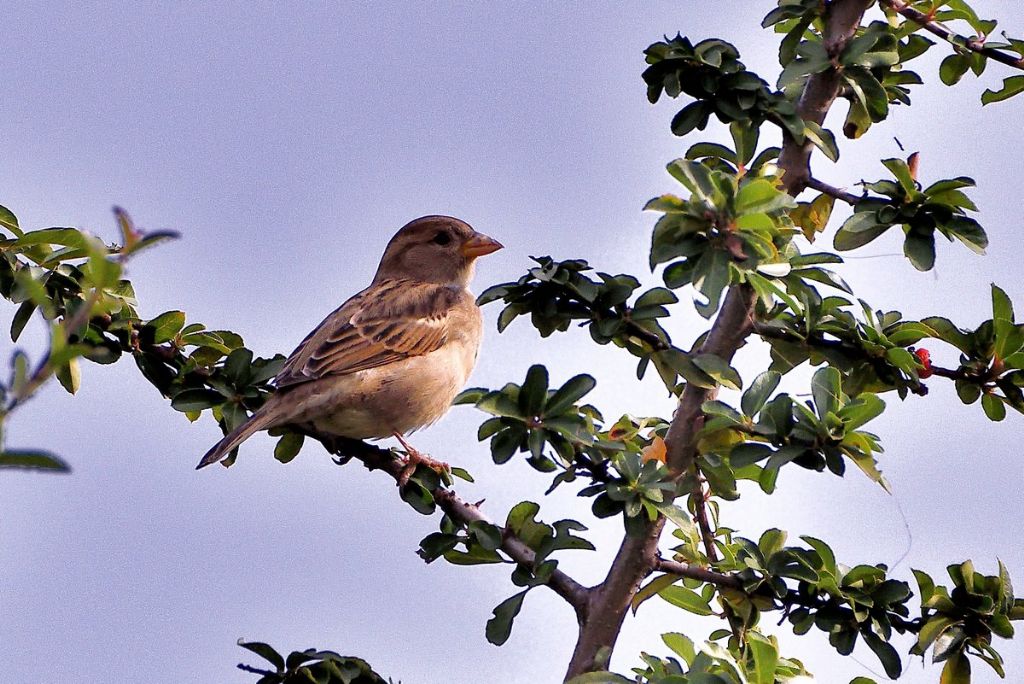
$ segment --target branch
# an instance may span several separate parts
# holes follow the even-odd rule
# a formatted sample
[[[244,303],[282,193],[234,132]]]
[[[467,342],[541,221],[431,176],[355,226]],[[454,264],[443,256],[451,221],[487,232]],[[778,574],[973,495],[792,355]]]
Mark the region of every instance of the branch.
[[[399,482],[406,465],[389,450],[373,446],[357,440],[331,439],[310,433],[306,433],[322,442],[328,451],[345,459],[355,458],[360,461],[370,470],[382,470]],[[474,520],[494,524],[480,509],[479,505],[466,502],[451,489],[439,487],[431,491],[434,501],[448,516],[458,523],[467,525]],[[547,585],[573,607],[580,621],[585,614],[589,590],[562,571],[557,569],[552,574]],[[500,527],[503,531],[501,548],[514,562],[529,568],[534,568],[536,553],[528,545],[505,528]]]
[[[742,582],[733,575],[716,572],[702,567],[671,560],[659,559],[655,568],[660,571],[686,578],[694,579],[715,585],[738,589],[742,589]]]
[[[591,590],[586,623],[581,623],[580,634],[566,678],[603,668],[610,656],[631,601],[642,581],[658,564],[658,543],[666,521],[661,517],[647,525],[642,535],[625,537],[605,580]],[[715,390],[702,389],[687,383],[666,436],[667,464],[678,480],[691,471],[697,456],[696,439],[705,419],[700,407],[715,394]],[[735,284],[729,288],[721,309],[700,351],[714,354],[728,363],[753,330],[753,313],[757,295],[748,284]],[[864,13],[874,0],[833,0],[826,8],[824,40],[829,55],[837,57],[859,26]],[[821,124],[838,93],[841,78],[837,69],[832,68],[810,77],[798,105],[798,113],[805,120]],[[812,142],[798,143],[787,135],[779,159],[785,189],[794,197],[807,185]],[[695,497],[699,520],[704,503],[702,492]]]
[[[1018,57],[984,45],[984,40],[975,40],[969,39],[952,31],[934,20],[926,14],[912,8],[901,0],[881,0],[881,5],[898,13],[931,33],[956,46],[982,55],[1017,69],[1024,70],[1024,58]]]
[[[823,182],[813,177],[808,177],[806,181],[806,187],[830,196],[851,205],[855,205],[860,201],[866,197],[859,196]]]
[[[824,17],[825,26],[823,39],[826,52],[830,58],[836,58],[855,33],[867,8],[872,4],[874,0],[834,0],[827,4]],[[841,83],[841,77],[838,68],[832,67],[810,77],[798,102],[797,111],[802,119],[821,125],[828,111],[838,95]],[[810,176],[809,162],[813,144],[808,140],[798,144],[787,132],[777,165],[784,171],[783,184],[789,193],[795,196],[805,187]]]

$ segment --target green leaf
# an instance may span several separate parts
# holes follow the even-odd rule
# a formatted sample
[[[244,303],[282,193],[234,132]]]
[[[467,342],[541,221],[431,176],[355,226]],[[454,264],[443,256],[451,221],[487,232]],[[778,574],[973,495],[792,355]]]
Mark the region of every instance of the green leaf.
[[[75,394],[80,389],[81,381],[81,372],[79,360],[77,358],[73,358],[56,368],[55,373],[56,378],[64,389],[71,394]]]
[[[813,537],[803,535],[800,538],[812,547],[818,554],[822,561],[822,569],[834,577],[837,575],[837,565],[834,554],[830,547],[822,541]]]
[[[529,588],[505,600],[493,609],[493,617],[486,622],[485,634],[488,642],[501,647],[510,636],[513,621],[520,610],[525,596]]]
[[[889,229],[890,225],[878,223],[875,212],[869,211],[856,212],[845,222],[836,233],[833,244],[838,251],[847,251],[858,248],[872,241]]]
[[[72,228],[49,228],[25,233],[16,242],[17,247],[22,247],[43,244],[52,244],[79,249],[86,249],[88,245],[88,238],[83,232]]]
[[[830,130],[826,129],[811,121],[805,121],[805,135],[831,162],[837,162],[840,154],[838,146],[834,135]]]
[[[554,416],[564,413],[574,404],[596,386],[596,381],[592,376],[585,374],[580,374],[568,380],[548,398],[543,410],[545,416]]]
[[[1003,86],[999,91],[995,91],[988,89],[982,94],[981,99],[982,104],[985,105],[1005,100],[1010,98],[1024,91],[1024,76],[1018,75],[1005,78],[1003,82]]]
[[[16,342],[20,336],[37,307],[36,303],[30,300],[25,300],[18,308],[12,320],[10,333],[12,342]]]
[[[866,643],[879,659],[886,673],[890,679],[895,679],[899,678],[902,672],[902,663],[899,654],[892,645],[871,631],[862,631],[862,635]]]
[[[853,401],[842,408],[837,415],[843,422],[847,431],[856,430],[882,413],[885,408],[885,402],[876,395],[864,393],[860,395]]]
[[[661,635],[662,641],[677,655],[688,665],[693,663],[696,653],[692,640],[683,634],[679,633],[667,633]]]
[[[830,366],[826,366],[816,371],[813,376],[811,386],[813,399],[818,416],[823,419],[830,413],[836,413],[842,401],[841,396],[841,375],[838,370]]]
[[[161,344],[171,340],[183,329],[185,322],[185,313],[181,311],[167,311],[152,319],[145,324],[148,327],[153,328],[153,344]]]
[[[902,159],[896,158],[891,158],[882,160],[882,164],[893,174],[908,197],[915,197],[918,193],[917,188],[907,162]]]
[[[671,604],[696,614],[706,616],[714,613],[708,602],[701,595],[690,589],[679,585],[672,585],[658,592],[659,596],[666,601]]]
[[[18,221],[14,213],[4,206],[0,205],[0,226],[9,230],[17,237],[23,236],[23,233],[19,227]]]
[[[663,589],[674,584],[679,581],[679,577],[671,574],[666,573],[658,576],[650,581],[639,589],[634,596],[631,602],[631,608],[634,615],[635,615],[640,605],[652,597],[657,595]]]
[[[698,162],[682,159],[677,159],[669,164],[667,168],[669,173],[692,192],[699,200],[710,207],[715,207],[715,197],[717,190],[709,170],[705,165]]]
[[[496,433],[492,439],[490,445],[492,459],[495,464],[503,464],[507,462],[518,449],[522,443],[527,431],[524,425],[513,425]]]
[[[266,643],[258,642],[249,642],[239,639],[238,645],[260,656],[272,664],[279,673],[285,671],[285,660],[277,651]]]
[[[534,417],[540,415],[546,399],[549,379],[547,369],[542,365],[532,365],[528,370],[526,377],[518,396],[518,402],[521,413],[527,417]]]
[[[202,410],[208,409],[224,403],[226,399],[222,394],[213,390],[205,388],[190,388],[177,393],[172,399],[171,404],[173,409],[184,412]]]
[[[70,466],[61,458],[49,452],[41,450],[5,450],[0,453],[0,468],[43,470],[66,473],[71,471]]]
[[[969,353],[973,345],[972,340],[970,335],[961,330],[947,318],[939,317],[929,317],[920,321],[936,332],[934,336],[952,345],[964,353]]]
[[[986,415],[991,421],[998,422],[1003,420],[1006,415],[1006,408],[1004,403],[998,396],[986,392],[982,397],[981,401],[982,407]]]
[[[741,409],[744,414],[751,417],[757,414],[777,387],[781,379],[781,374],[775,371],[766,371],[757,376],[749,388],[743,393],[741,401]]]
[[[566,682],[565,684],[635,684],[635,680],[623,676],[615,673],[604,671],[598,672],[590,672],[579,675]]]
[[[696,101],[688,104],[681,109],[673,118],[670,125],[671,131],[677,136],[684,136],[694,129],[706,127],[710,114],[710,112],[704,101]]]
[[[282,463],[287,463],[294,459],[302,447],[304,440],[304,435],[296,432],[286,432],[280,439],[275,447],[274,454],[274,458]]]
[[[971,61],[970,55],[966,55],[955,53],[949,55],[941,61],[939,72],[940,79],[945,85],[950,86],[956,84],[967,71],[970,67]],[[984,94],[982,100],[985,105]]]
[[[946,662],[943,668],[940,678],[940,684],[971,684],[971,668],[970,663],[966,655],[961,652],[950,658]]]
[[[747,635],[747,645],[753,657],[754,667],[754,678],[750,684],[774,684],[776,680],[776,671],[779,659],[778,649],[772,642],[757,632],[749,631]]]
[[[1012,302],[1003,290],[992,283],[991,293],[993,308],[993,324],[995,339],[995,355],[999,358],[1004,360],[1019,349],[1011,349],[1011,342],[1016,330]]]
[[[671,503],[663,502],[654,504],[656,509],[685,533],[695,533],[696,529],[692,520],[687,512],[678,506]]]
[[[736,150],[736,158],[732,161],[747,165],[754,156],[758,142],[760,130],[758,126],[751,126],[747,122],[739,121],[730,122],[729,128]]]
[[[735,198],[735,210],[738,215],[746,214],[769,213],[777,210],[795,207],[795,202],[791,196],[775,187],[774,183],[762,178],[756,179],[742,183]]]
[[[692,358],[693,363],[702,371],[716,380],[719,384],[730,389],[737,390],[741,389],[742,385],[742,380],[737,371],[733,368],[725,361],[716,355],[707,353],[703,353],[697,355]]]
[[[916,269],[920,271],[929,271],[934,265],[936,252],[935,251],[935,244],[934,233],[925,235],[912,232],[907,234],[904,243],[904,253],[908,258]]]

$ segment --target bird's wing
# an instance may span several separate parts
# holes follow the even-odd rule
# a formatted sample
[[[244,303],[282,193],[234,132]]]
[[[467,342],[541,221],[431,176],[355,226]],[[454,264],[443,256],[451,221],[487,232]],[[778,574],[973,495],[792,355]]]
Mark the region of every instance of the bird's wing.
[[[385,280],[354,296],[331,314],[303,340],[289,358],[275,380],[278,387],[293,385],[332,375],[341,375],[380,366],[409,357],[423,355],[439,349],[448,339],[451,321],[449,313],[462,294],[460,290],[443,285],[402,280]]]

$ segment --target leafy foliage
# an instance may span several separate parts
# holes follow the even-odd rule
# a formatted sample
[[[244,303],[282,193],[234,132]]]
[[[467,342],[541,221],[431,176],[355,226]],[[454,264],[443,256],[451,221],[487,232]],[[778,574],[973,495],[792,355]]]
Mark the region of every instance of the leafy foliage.
[[[974,180],[964,177],[938,181],[922,190],[907,162],[899,159],[887,159],[882,162],[892,173],[896,180],[882,180],[864,184],[865,189],[882,195],[888,199],[867,197],[857,202],[853,214],[835,234],[835,249],[842,251],[858,248],[869,243],[895,225],[901,226],[905,232],[904,252],[916,269],[923,271],[931,270],[935,261],[935,232],[939,233],[951,241],[956,239],[980,255],[988,245],[987,235],[978,222],[966,215],[966,211],[977,211],[977,206],[963,193],[962,188],[974,186]]]
[[[787,464],[843,475],[850,461],[883,488],[881,437],[862,428],[887,408],[880,394],[927,396],[929,382],[952,381],[964,404],[980,403],[989,420],[1005,420],[1008,406],[1024,414],[1024,331],[1004,290],[992,285],[992,318],[969,330],[940,315],[907,321],[899,311],[871,308],[829,267],[843,262],[837,253],[801,251],[827,231],[838,200],[854,205],[831,243],[837,252],[860,249],[896,225],[904,232],[904,252],[918,271],[934,268],[936,232],[983,255],[989,240],[965,191],[975,183],[964,175],[923,186],[917,181],[918,158],[881,160],[893,178],[864,183],[859,197],[814,179],[794,181],[786,152],[816,148],[834,163],[841,153],[834,135],[806,113],[804,97],[824,83],[834,86],[820,107],[839,97],[849,104],[842,132],[854,140],[910,100],[910,88],[923,78],[905,67],[936,43],[918,32],[927,29],[953,45],[939,69],[939,80],[952,86],[970,70],[980,76],[991,58],[1021,68],[1024,40],[988,41],[996,22],[981,19],[964,0],[881,1],[887,20],[854,26],[837,38],[829,23],[843,1],[781,0],[762,22],[781,36],[776,87],[745,68],[735,47],[722,40],[665,39],[648,46],[643,77],[651,103],[684,95],[692,99],[672,119],[671,130],[681,137],[718,121],[728,126],[733,147],[700,140],[666,167],[683,191],[651,199],[644,208],[657,213],[648,258],[666,285],[642,291],[638,277],[594,270],[585,260],[537,257],[522,278],[488,288],[477,303],[502,302],[498,330],[526,316],[541,337],[585,326],[594,342],[623,349],[636,359],[638,379],[652,366],[680,404],[673,420],[625,415],[609,423],[595,406],[581,403],[597,383],[585,373],[554,384],[546,367],[532,365],[521,383],[466,390],[456,399],[489,415],[476,434],[500,466],[521,455],[536,472],[552,475],[546,494],[573,483],[595,518],[620,517],[627,537],[605,583],[585,589],[558,569],[560,552],[595,549],[578,519],[542,522],[540,503],[522,500],[497,524],[454,495],[452,477],[473,481],[465,470],[416,467],[408,474],[393,453],[349,440],[318,437],[342,465],[352,458],[396,476],[403,500],[424,516],[442,509],[438,530],[422,538],[418,554],[428,563],[441,559],[455,565],[509,564],[516,592],[494,608],[484,634],[496,646],[507,642],[527,594],[538,585],[553,588],[575,607],[582,629],[623,618],[600,607],[612,592],[616,611],[656,598],[691,614],[720,617],[725,625],[700,646],[678,632],[661,635],[670,656],[643,655],[631,678],[608,671],[584,671],[571,683],[772,684],[810,675],[799,661],[781,656],[776,638],[762,629],[761,614],[779,611],[798,636],[817,628],[841,656],[864,642],[891,678],[900,677],[903,665],[892,634],[916,635],[911,653],[943,663],[943,683],[970,682],[972,658],[1005,675],[993,637],[1012,638],[1024,608],[1001,561],[996,576],[983,575],[968,561],[949,566],[950,589],[915,569],[921,615],[911,618],[912,587],[878,563],[840,564],[827,542],[804,535],[800,546],[786,546],[787,532],[770,528],[755,542],[720,523],[722,504],[740,497],[739,480],[755,481],[764,495],[774,494],[780,469]],[[49,347],[34,365],[22,350],[12,352],[10,378],[0,385],[0,430],[6,418],[53,377],[71,393],[79,388],[81,359],[106,365],[130,354],[147,381],[193,422],[207,410],[227,433],[265,401],[285,357],[258,358],[234,332],[206,328],[175,309],[144,319],[124,267],[136,253],[175,234],[140,231],[123,210],[115,209],[121,244],[107,245],[84,230],[60,227],[24,232],[13,212],[0,206],[0,295],[16,306],[10,333],[16,343],[34,317],[49,328]],[[239,642],[273,669],[239,665],[265,683],[371,684],[385,681],[362,660],[312,649],[283,656],[266,643]],[[675,346],[664,325],[683,290],[693,287],[695,310],[715,323],[689,350]],[[747,383],[729,361],[740,345],[758,339],[767,344],[772,358],[766,370]],[[64,459],[41,450],[1,449],[0,468],[69,470]],[[302,450],[307,434],[279,429],[274,458],[288,464]],[[804,392],[778,392],[784,376],[805,363],[817,367]],[[1012,76],[982,96],[983,103],[999,102],[1024,90],[1024,76]],[[923,340],[942,342],[959,353],[956,369],[935,364]],[[673,542],[663,555],[656,544],[634,558],[620,555],[659,535],[669,522]],[[766,122],[782,130],[783,147],[758,148]],[[605,668],[614,638],[587,663],[587,670]],[[716,395],[720,388],[742,391],[738,407]],[[627,565],[636,573],[619,587],[612,576]],[[796,199],[805,183],[820,193],[808,202]],[[967,25],[973,36],[953,35],[946,24]],[[738,319],[727,302],[746,301]]]
[[[321,651],[314,649],[291,652],[286,658],[268,644],[260,642],[247,642],[239,640],[239,645],[264,659],[275,668],[271,670],[240,664],[238,669],[262,675],[256,684],[393,684],[390,678],[386,680],[372,670],[368,663],[362,659],[348,656],[342,656],[332,651]]]

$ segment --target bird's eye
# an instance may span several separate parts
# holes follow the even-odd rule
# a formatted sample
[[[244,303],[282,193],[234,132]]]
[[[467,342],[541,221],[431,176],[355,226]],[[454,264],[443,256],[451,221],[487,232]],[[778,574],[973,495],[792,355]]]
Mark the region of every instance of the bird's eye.
[[[432,242],[441,246],[448,245],[451,241],[451,237],[449,233],[445,231],[440,231],[433,237]]]

